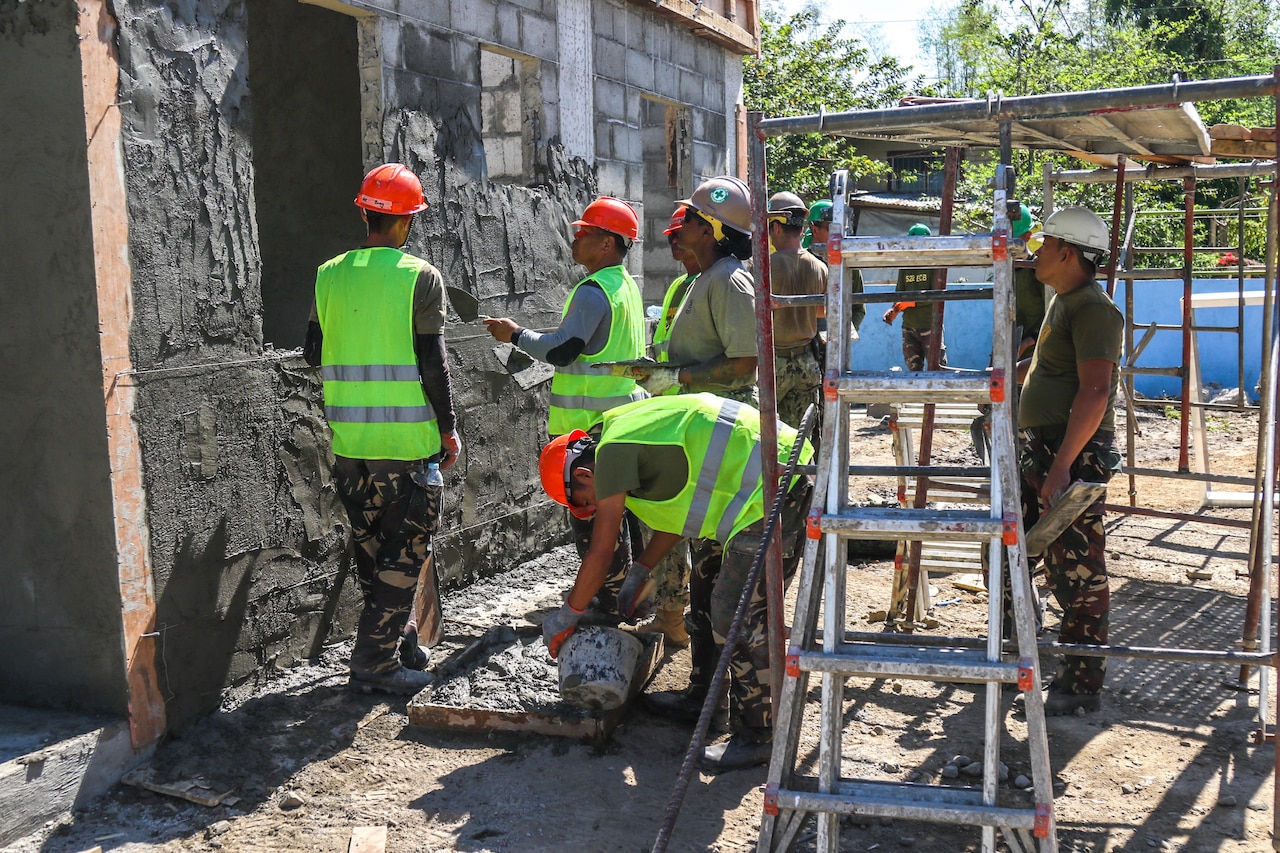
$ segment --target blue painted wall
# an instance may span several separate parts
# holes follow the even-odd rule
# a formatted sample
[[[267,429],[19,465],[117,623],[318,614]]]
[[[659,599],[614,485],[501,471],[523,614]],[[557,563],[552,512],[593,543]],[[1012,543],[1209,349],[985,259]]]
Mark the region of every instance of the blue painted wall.
[[[987,300],[949,302],[945,315],[944,334],[949,366],[980,369],[988,366],[991,343],[991,305]],[[868,304],[867,317],[860,330],[861,338],[852,345],[852,366],[858,370],[885,370],[904,364],[901,352],[901,319],[889,327],[879,319],[887,307],[886,303]],[[1181,280],[1136,282],[1134,320],[1141,326],[1154,321],[1164,325],[1180,325]],[[1239,386],[1237,339],[1233,333],[1200,332],[1199,339],[1202,379],[1229,388]],[[1245,389],[1252,399],[1258,399],[1254,389],[1260,376],[1262,345],[1262,306],[1248,306],[1245,310]],[[1158,331],[1137,362],[1141,367],[1174,367],[1181,363],[1181,334],[1175,331]],[[1138,392],[1149,397],[1178,396],[1181,382],[1171,377],[1138,376],[1135,383]],[[1238,312],[1233,308],[1196,309],[1195,321],[1198,326],[1235,326]],[[1195,293],[1236,292],[1236,281],[1198,280],[1194,284]],[[1117,284],[1116,303],[1123,308],[1125,282]],[[1246,290],[1262,290],[1262,280],[1246,281]],[[868,292],[892,290],[892,285],[867,285]],[[1135,342],[1141,340],[1141,330],[1134,334]],[[950,284],[954,290],[967,286]]]

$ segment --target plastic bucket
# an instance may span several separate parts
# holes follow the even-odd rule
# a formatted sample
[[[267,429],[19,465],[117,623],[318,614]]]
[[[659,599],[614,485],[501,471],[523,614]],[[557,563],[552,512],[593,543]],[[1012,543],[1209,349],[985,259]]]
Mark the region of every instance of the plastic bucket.
[[[639,639],[619,629],[601,626],[585,626],[577,629],[564,644],[558,656],[560,693],[565,702],[595,711],[607,711],[620,707],[626,700],[643,646]]]

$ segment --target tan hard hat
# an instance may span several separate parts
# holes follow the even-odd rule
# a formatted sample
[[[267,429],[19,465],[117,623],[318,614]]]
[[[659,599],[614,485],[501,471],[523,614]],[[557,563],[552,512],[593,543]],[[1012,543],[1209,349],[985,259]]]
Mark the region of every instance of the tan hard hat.
[[[752,231],[750,194],[747,185],[738,178],[730,176],[720,176],[708,180],[699,185],[689,198],[676,202],[681,205],[692,208],[699,213],[741,233],[750,235]]]

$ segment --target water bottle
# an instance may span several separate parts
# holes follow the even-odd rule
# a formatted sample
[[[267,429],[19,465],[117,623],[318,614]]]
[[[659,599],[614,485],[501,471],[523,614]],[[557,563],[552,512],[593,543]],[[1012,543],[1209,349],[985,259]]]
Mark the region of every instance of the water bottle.
[[[428,464],[426,479],[426,486],[443,487],[444,483],[442,474],[438,462],[433,461]]]

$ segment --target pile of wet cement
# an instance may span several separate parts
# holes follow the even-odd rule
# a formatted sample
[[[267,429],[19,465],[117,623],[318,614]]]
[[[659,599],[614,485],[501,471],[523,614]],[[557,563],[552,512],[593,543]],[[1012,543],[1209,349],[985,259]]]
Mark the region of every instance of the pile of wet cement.
[[[481,649],[476,660],[464,670],[447,676],[432,691],[430,700],[433,704],[459,707],[535,713],[563,718],[585,716],[588,712],[565,703],[560,697],[558,667],[551,659],[541,636],[517,636],[512,632],[496,632]]]

